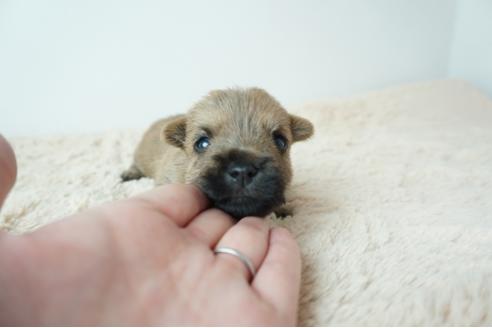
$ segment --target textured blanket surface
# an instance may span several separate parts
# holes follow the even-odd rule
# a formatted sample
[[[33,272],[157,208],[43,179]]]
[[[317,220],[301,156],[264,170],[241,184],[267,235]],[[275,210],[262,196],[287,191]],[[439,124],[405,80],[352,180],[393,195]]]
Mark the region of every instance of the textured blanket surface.
[[[303,259],[303,275],[299,318],[302,325],[492,325],[492,101],[471,86],[461,81],[438,81],[394,88],[346,99],[307,104],[290,110],[311,119],[316,127],[315,138],[293,146],[294,181],[287,200],[296,207],[294,215],[283,220],[269,217],[271,224],[285,226],[293,232],[301,247]],[[154,182],[147,179],[120,184],[118,175],[130,164],[133,150],[143,131],[112,131],[98,135],[11,139],[18,158],[19,174],[17,184],[7,200],[0,216],[0,226],[15,233],[24,233],[70,214],[104,202],[127,197],[151,188]]]

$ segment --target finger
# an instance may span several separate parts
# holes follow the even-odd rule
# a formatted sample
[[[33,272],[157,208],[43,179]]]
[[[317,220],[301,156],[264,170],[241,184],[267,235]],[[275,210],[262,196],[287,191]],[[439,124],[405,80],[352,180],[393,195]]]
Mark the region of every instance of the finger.
[[[14,152],[12,148],[5,138],[0,134],[0,209],[2,206],[3,202],[12,188],[15,182],[17,173],[17,167],[16,160]]]
[[[227,247],[235,249],[247,257],[252,263],[255,269],[258,268],[263,260],[267,250],[268,242],[269,227],[263,219],[253,217],[249,217],[241,220],[234,226],[225,233],[218,243],[216,247]],[[217,265],[222,266],[227,270],[230,270],[231,274],[236,274],[243,275],[248,281],[252,278],[248,269],[242,261],[233,255],[219,253],[215,256]]]
[[[255,278],[252,283],[253,288],[260,294],[262,298],[271,304],[282,314],[286,316],[294,316],[289,319],[296,320],[301,274],[301,263],[300,252],[296,241],[285,228],[273,228],[270,234],[269,248],[265,258]]]
[[[170,184],[168,185],[161,186],[132,198],[136,201],[142,202],[174,221],[178,226],[184,226],[201,212],[207,208],[208,204],[208,200],[204,195],[197,187],[185,184]]]
[[[231,228],[234,224],[234,220],[227,214],[217,209],[210,209],[201,213],[189,223],[185,229],[204,242],[210,247],[214,247],[227,230]]]

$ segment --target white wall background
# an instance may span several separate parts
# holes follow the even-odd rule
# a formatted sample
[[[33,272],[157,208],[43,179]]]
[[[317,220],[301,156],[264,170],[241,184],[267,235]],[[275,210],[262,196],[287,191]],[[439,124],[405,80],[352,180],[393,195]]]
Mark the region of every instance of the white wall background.
[[[471,81],[477,86],[486,92],[492,98],[492,0],[458,0],[457,4],[454,34],[454,39],[450,56],[449,75],[452,77],[462,78]]]
[[[483,86],[492,94],[491,76],[480,68],[485,64],[490,74],[491,1],[405,0],[227,0],[123,1],[82,0],[78,1],[47,0],[42,1],[0,0],[0,131],[8,136],[101,131],[113,128],[145,127],[156,118],[173,113],[184,112],[196,100],[210,89],[231,86],[263,86],[287,106],[307,101],[349,95],[395,84],[448,77],[450,68],[453,76],[484,80]],[[479,62],[467,63],[478,58],[472,48],[468,50],[470,33],[477,37],[472,46],[487,44]],[[481,23],[475,22],[475,16],[480,16]]]

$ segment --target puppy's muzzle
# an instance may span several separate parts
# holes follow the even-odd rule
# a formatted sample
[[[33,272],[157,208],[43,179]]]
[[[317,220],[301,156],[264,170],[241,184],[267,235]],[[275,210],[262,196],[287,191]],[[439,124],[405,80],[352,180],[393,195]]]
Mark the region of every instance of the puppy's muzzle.
[[[285,184],[279,169],[274,164],[273,160],[269,157],[256,156],[248,152],[236,150],[233,150],[226,153],[214,156],[215,166],[206,172],[200,179],[198,183],[199,186],[209,198],[213,202],[214,206],[225,211],[234,217],[239,219],[246,216],[264,216],[272,212],[273,210],[284,202],[284,194]]]

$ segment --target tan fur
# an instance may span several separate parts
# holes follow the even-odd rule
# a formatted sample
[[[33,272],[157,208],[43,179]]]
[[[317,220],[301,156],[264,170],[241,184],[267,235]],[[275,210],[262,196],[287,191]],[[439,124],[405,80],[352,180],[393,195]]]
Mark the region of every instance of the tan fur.
[[[256,156],[268,156],[272,158],[286,185],[291,181],[292,173],[289,152],[292,143],[309,138],[313,132],[313,125],[305,119],[289,114],[275,99],[262,89],[252,88],[248,89],[236,89],[216,90],[211,92],[192,107],[186,115],[179,115],[157,121],[146,132],[136,150],[132,167],[121,175],[124,180],[134,179],[145,176],[155,179],[156,185],[173,182],[198,183],[201,175],[215,166],[214,156],[234,149],[248,152]],[[194,149],[195,141],[204,134],[211,138],[212,144],[204,154],[198,154]],[[281,133],[288,141],[288,148],[284,153],[277,149],[273,140],[273,133]]]
[[[159,120],[150,126],[144,135],[135,152],[133,167],[129,170],[138,170],[142,176],[153,178],[158,185],[175,182],[184,182],[184,170],[186,159],[186,154],[180,149],[169,144],[164,138],[162,133],[169,123],[182,119],[186,115],[179,115]]]

